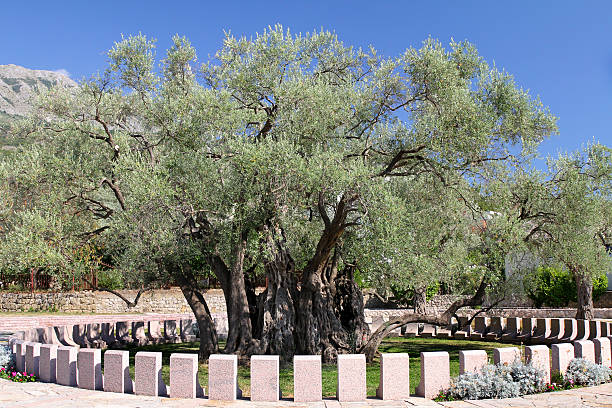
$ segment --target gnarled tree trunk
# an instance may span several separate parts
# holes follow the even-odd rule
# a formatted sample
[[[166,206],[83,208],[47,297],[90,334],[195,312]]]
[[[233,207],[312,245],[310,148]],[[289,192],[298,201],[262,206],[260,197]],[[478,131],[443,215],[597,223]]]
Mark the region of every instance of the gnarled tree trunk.
[[[353,353],[364,345],[370,334],[369,326],[365,321],[363,295],[360,289],[354,281],[354,276],[355,264],[346,266],[343,270],[338,272],[334,282],[335,292],[334,301],[335,313],[339,318],[342,326],[348,333],[349,345]]]
[[[589,276],[578,271],[577,270],[574,274],[577,290],[577,309],[576,318],[581,319],[590,320],[594,319],[593,290],[592,280]]]
[[[192,284],[182,279],[180,286],[182,292],[193,312],[199,327],[200,344],[199,349],[198,358],[201,362],[207,360],[211,354],[218,353],[218,339],[214,323],[209,309],[202,293],[196,289],[195,281]]]
[[[220,280],[226,302],[228,325],[228,338],[224,352],[242,354],[252,345],[252,329],[249,306],[244,276],[244,262],[246,250],[248,231],[243,231],[240,235],[235,247],[234,258],[234,263],[231,269],[226,272],[224,277]]]
[[[414,313],[424,315],[426,312],[427,299],[426,297],[427,287],[419,287],[414,290],[413,305]]]
[[[458,300],[454,302],[443,313],[429,314],[408,313],[390,320],[382,325],[373,333],[365,344],[361,348],[359,352],[365,354],[368,362],[372,362],[382,341],[391,331],[408,323],[419,322],[442,326],[450,325],[452,317],[456,317],[456,312],[460,309],[464,307],[480,305],[484,302],[487,287],[489,284],[485,276],[482,280],[476,293],[471,297]],[[468,325],[476,315],[476,314],[468,321]]]
[[[330,220],[327,214],[321,193],[319,197],[319,212],[326,226],[319,240],[315,253],[304,269],[301,280],[300,292],[296,309],[296,322],[297,352],[305,354],[321,354],[324,362],[334,362],[338,353],[348,353],[354,351],[355,340],[343,325],[339,317],[336,313],[336,289],[335,285],[337,267],[336,263],[337,259],[332,259],[331,256],[347,226],[347,217],[357,196],[348,197],[344,194],[336,205],[334,218]],[[351,289],[347,294],[354,295],[358,292]],[[352,301],[343,304],[360,305]],[[352,314],[363,313],[362,308]]]
[[[269,220],[263,228],[262,250],[265,254],[264,259],[264,267],[267,279],[267,289],[258,296],[257,307],[258,312],[253,334],[257,344],[255,352],[259,354],[273,354],[280,355],[283,360],[290,360],[295,353],[295,339],[294,335],[295,319],[295,311],[294,302],[297,297],[297,293],[295,273],[295,264],[286,247],[286,240],[283,229]]]

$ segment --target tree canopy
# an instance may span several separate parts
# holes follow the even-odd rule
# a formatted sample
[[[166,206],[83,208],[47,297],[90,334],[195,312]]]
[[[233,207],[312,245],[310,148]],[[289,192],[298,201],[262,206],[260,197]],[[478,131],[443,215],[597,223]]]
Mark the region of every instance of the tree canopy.
[[[344,45],[335,34],[324,31],[298,36],[278,25],[248,39],[227,35],[214,57],[200,65],[195,50],[186,38],[174,36],[173,45],[158,63],[154,42],[141,35],[121,39],[108,53],[108,69],[82,82],[76,90],[57,88],[40,97],[36,114],[13,130],[31,141],[18,156],[0,163],[1,214],[0,269],[45,268],[60,276],[98,268],[118,282],[145,289],[172,281],[180,286],[200,325],[202,358],[218,349],[216,333],[199,281],[210,274],[218,280],[225,295],[230,329],[226,351],[247,354],[272,352],[288,358],[295,353],[320,353],[329,361],[339,352],[372,348],[355,273],[377,288],[419,289],[437,281],[473,280],[473,292],[454,309],[481,303],[485,292],[500,286],[499,257],[523,243],[524,224],[508,213],[492,222],[478,204],[484,185],[526,166],[541,141],[556,130],[556,119],[541,102],[516,85],[511,75],[487,64],[470,43],[451,41],[447,48],[432,38],[396,57],[380,56],[373,47],[364,51]],[[447,325],[456,309],[442,315],[417,317]],[[267,288],[256,297],[253,277],[266,276]]]

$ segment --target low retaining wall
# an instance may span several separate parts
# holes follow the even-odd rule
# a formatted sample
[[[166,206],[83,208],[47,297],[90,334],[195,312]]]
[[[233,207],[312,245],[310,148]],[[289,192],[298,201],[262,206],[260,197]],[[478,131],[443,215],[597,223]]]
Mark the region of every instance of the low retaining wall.
[[[46,311],[50,310],[60,312],[77,314],[82,313],[184,313],[189,312],[190,308],[179,288],[157,289],[143,293],[137,305],[132,308],[128,308],[125,302],[112,293],[101,291],[58,292],[18,293],[0,292],[0,313],[39,311]],[[218,289],[210,289],[204,295],[211,313],[225,313],[226,309],[222,291]],[[122,290],[118,292],[130,300],[134,300],[137,290]]]
[[[150,290],[142,295],[137,306],[131,309],[118,297],[110,293],[101,291],[18,293],[0,292],[0,313],[38,311],[54,311],[73,314],[90,313],[110,314],[115,313],[190,313],[190,308],[179,288]],[[488,316],[510,317],[515,316],[541,318],[551,317],[570,318],[575,316],[575,308],[566,308],[560,309],[531,307],[528,299],[517,297],[509,300],[499,307],[488,312]],[[369,292],[364,290],[365,314],[372,316],[379,315],[383,316],[394,315],[409,312],[413,309],[390,308]],[[208,306],[213,314],[226,314],[225,300],[221,289],[208,289],[204,295]],[[595,317],[601,319],[612,319],[612,292],[607,292],[595,304]],[[452,295],[437,295],[428,302],[428,312],[442,312],[459,297]],[[138,292],[134,290],[121,290],[120,293],[128,299],[133,300]],[[476,310],[464,309],[458,313],[462,315],[473,314]]]
[[[129,374],[129,351],[109,350],[103,355],[98,346],[189,341],[196,339],[191,318],[156,320],[152,317],[135,321],[99,322],[82,323],[70,326],[60,326],[31,329],[17,333],[9,339],[9,346],[15,357],[18,371],[36,374],[42,381],[94,390],[176,398],[208,398],[212,400],[233,401],[242,396],[238,384],[238,363],[236,355],[212,355],[209,360],[207,390],[198,383],[198,358],[196,354],[174,353],[170,355],[170,382],[166,385],[161,379],[162,352],[138,352],[135,357],[134,380]],[[477,317],[471,326],[456,333],[429,327],[411,334],[427,337],[453,337],[483,340],[496,340],[523,341],[528,338],[554,342],[551,353],[547,345],[529,345],[525,347],[524,360],[540,367],[550,382],[551,370],[563,373],[572,358],[581,357],[609,366],[612,359],[610,336],[612,327],[610,323],[599,321],[578,321],[571,319],[510,319]],[[386,400],[402,400],[410,397],[409,355],[405,353],[391,353],[381,355],[380,379],[376,397]],[[342,401],[366,401],[366,360],[363,354],[338,355],[337,400]],[[280,401],[279,372],[280,356],[251,356],[251,401]],[[294,402],[322,402],[322,365],[320,356],[294,356]],[[416,394],[431,399],[450,386],[450,365],[448,352],[421,352],[420,357],[421,379]],[[490,361],[483,350],[459,351],[460,373],[475,372]],[[495,348],[492,361],[496,364],[510,363],[522,357],[519,347]],[[406,335],[410,335],[413,327],[406,327]],[[570,335],[562,338],[562,332]]]

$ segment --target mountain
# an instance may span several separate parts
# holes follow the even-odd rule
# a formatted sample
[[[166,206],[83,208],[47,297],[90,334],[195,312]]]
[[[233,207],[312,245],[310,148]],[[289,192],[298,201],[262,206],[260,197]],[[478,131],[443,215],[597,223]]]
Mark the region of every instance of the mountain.
[[[0,65],[0,112],[6,116],[23,116],[27,114],[31,108],[31,99],[39,91],[51,88],[53,86],[60,84],[64,86],[73,87],[77,85],[74,81],[65,75],[58,72],[41,70],[32,70],[16,65],[10,64],[8,65]]]
[[[8,65],[0,65],[0,146],[6,145],[6,130],[11,121],[28,114],[32,108],[33,97],[39,92],[58,85],[69,87],[74,87],[78,85],[67,76],[59,72],[40,70],[32,70],[16,65],[10,64]]]

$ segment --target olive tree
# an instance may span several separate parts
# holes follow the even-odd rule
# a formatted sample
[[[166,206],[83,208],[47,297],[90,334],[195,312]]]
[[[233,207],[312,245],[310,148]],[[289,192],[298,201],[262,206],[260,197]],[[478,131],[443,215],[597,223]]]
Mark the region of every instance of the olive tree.
[[[74,229],[57,232],[81,247],[99,239],[98,247],[127,281],[145,288],[172,281],[180,286],[201,327],[200,357],[205,358],[218,349],[216,334],[199,282],[205,274],[213,274],[222,286],[228,312],[229,334],[225,351],[239,354],[274,353],[289,359],[294,353],[322,354],[327,362],[339,353],[367,348],[371,351],[384,333],[377,333],[371,342],[363,316],[363,301],[353,275],[362,266],[370,282],[385,269],[385,280],[416,288],[427,284],[432,267],[452,275],[465,272],[465,262],[459,261],[470,247],[489,248],[495,241],[471,232],[460,206],[475,214],[469,193],[480,178],[508,161],[521,160],[545,137],[556,130],[555,118],[536,100],[515,85],[511,76],[486,64],[471,44],[452,42],[447,49],[433,38],[395,58],[382,57],[372,48],[365,51],[347,47],[329,31],[297,36],[277,25],[250,39],[227,36],[214,58],[198,66],[196,52],[186,39],[177,36],[158,66],[154,42],[141,35],[120,40],[109,52],[109,68],[72,91],[57,89],[41,98],[38,113],[22,128],[34,141],[29,152],[2,167],[6,191],[13,198],[24,194],[22,184],[11,183],[17,170],[36,184],[39,165],[52,175],[45,184],[48,190],[32,207],[39,210],[49,198],[46,221],[61,214],[74,221]],[[445,325],[458,307],[478,304],[493,281],[483,278],[474,294],[443,315],[422,317]],[[5,244],[20,225],[14,214],[22,209],[10,207],[2,239]],[[252,276],[264,273],[269,285],[256,297]],[[430,230],[419,216],[435,218],[435,227]],[[402,237],[398,226],[415,229],[413,235]],[[379,267],[382,259],[402,269]],[[45,162],[57,162],[62,171],[53,171]]]
[[[577,319],[593,319],[593,278],[612,271],[612,259],[608,254],[611,237],[612,215],[612,154],[610,148],[595,142],[580,151],[559,155],[557,159],[549,158],[547,172],[534,172],[522,176],[515,186],[513,196],[521,218],[527,221],[530,227],[526,240],[530,243],[530,247],[540,258],[560,264],[571,273],[576,283],[577,291]]]

